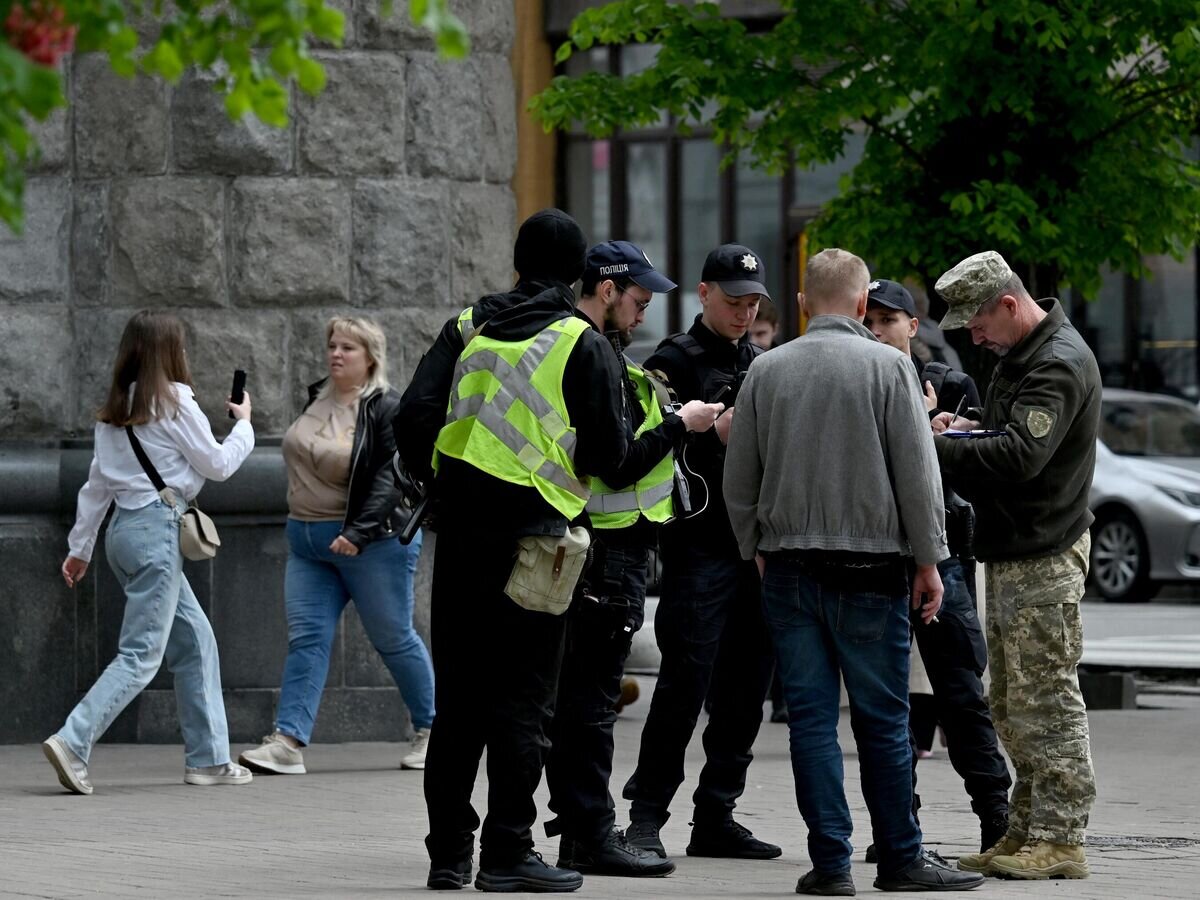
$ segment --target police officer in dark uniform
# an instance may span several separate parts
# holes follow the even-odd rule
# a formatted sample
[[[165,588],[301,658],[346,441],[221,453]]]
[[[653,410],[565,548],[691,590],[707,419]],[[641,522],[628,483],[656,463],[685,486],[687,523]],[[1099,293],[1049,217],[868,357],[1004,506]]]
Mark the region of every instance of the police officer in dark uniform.
[[[713,431],[688,438],[678,458],[686,486],[676,497],[676,520],[663,529],[661,539],[663,580],[654,628],[662,656],[659,676],[642,736],[638,764],[622,795],[631,802],[628,841],[666,857],[658,832],[669,816],[669,805],[684,776],[684,754],[707,694],[711,702],[710,719],[703,736],[706,759],[694,797],[693,829],[687,855],[763,859],[779,857],[781,848],[759,840],[733,819],[734,805],[743,791],[773,667],[773,651],[762,615],[759,574],[753,561],[742,561],[728,518],[722,491],[725,445],[733,408],[722,415]],[[726,243],[708,254],[698,290],[703,310],[687,333],[667,337],[645,364],[647,371],[661,370],[681,400],[704,399],[734,405],[738,388],[753,359],[762,352],[747,336],[761,298],[767,297],[762,259],[748,247]]]
[[[687,431],[710,427],[720,408],[693,401],[674,414],[666,410],[644,371],[622,355],[654,294],[672,291],[677,285],[658,272],[639,248],[626,241],[607,241],[589,250],[577,312],[608,337],[626,368],[625,388],[630,440],[636,450],[630,457],[654,456],[655,465],[647,472],[640,460],[624,468],[628,481],[611,485],[595,478],[586,508],[592,524],[592,562],[568,615],[567,644],[546,769],[551,809],[557,816],[545,825],[548,836],[561,835],[558,865],[586,873],[631,876],[662,876],[674,871],[674,862],[630,845],[615,824],[615,806],[608,787],[614,748],[613,732],[622,673],[633,636],[643,621],[649,547],[656,543],[658,523],[670,520],[673,448]]]
[[[973,810],[980,819],[982,849],[986,850],[1004,836],[1008,823],[1008,792],[1012,782],[992,722],[981,679],[987,663],[987,648],[977,613],[972,538],[974,516],[972,508],[943,482],[947,536],[951,556],[938,565],[945,592],[937,623],[913,622],[917,645],[932,686],[938,719],[944,729],[950,762],[963,779]],[[918,371],[931,417],[941,410],[956,412],[978,407],[981,399],[972,378],[937,361],[923,364],[912,355],[910,342],[919,324],[913,296],[899,283],[883,279],[870,282],[865,326],[881,341],[909,355]],[[914,793],[914,814],[920,807],[920,797]],[[914,743],[914,787],[916,762]]]

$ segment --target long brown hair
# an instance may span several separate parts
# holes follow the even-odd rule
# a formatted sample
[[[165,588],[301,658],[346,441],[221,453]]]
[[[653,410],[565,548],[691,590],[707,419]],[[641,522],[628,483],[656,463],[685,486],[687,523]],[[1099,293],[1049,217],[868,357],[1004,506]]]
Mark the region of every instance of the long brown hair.
[[[99,421],[118,427],[143,424],[176,412],[178,405],[170,382],[180,382],[191,386],[192,382],[184,347],[184,330],[181,321],[173,315],[153,310],[142,310],[133,315],[127,324],[120,340],[107,400],[96,415]],[[129,391],[136,382],[131,399]]]

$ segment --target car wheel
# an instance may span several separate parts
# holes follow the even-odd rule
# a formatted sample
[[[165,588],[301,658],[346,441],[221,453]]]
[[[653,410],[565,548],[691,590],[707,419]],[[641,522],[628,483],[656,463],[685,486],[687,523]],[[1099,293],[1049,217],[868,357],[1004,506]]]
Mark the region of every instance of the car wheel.
[[[1105,600],[1113,602],[1146,602],[1157,593],[1157,586],[1149,581],[1150,560],[1146,541],[1141,528],[1133,515],[1124,511],[1115,511],[1100,515],[1092,527],[1092,538],[1090,571],[1092,583],[1096,590]]]

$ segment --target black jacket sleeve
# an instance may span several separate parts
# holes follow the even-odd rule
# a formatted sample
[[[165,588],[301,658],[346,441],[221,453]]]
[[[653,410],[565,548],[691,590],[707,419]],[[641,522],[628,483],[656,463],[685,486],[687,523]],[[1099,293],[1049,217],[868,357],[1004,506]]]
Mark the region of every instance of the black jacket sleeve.
[[[372,541],[392,531],[391,512],[400,504],[401,496],[394,482],[391,462],[395,449],[392,424],[399,401],[398,395],[393,390],[378,399],[366,418],[369,434],[362,439],[367,442],[364,450],[370,457],[360,462],[364,469],[361,475],[353,472],[354,479],[369,479],[369,485],[358,509],[350,509],[351,516],[340,534],[360,549]],[[361,489],[352,485],[350,503],[355,502],[355,496],[362,496]]]
[[[403,463],[411,474],[427,483],[433,478],[432,455],[437,436],[444,424],[455,365],[463,350],[463,343],[456,316],[446,323],[438,337],[421,359],[412,380],[402,396],[392,427],[395,446]]]

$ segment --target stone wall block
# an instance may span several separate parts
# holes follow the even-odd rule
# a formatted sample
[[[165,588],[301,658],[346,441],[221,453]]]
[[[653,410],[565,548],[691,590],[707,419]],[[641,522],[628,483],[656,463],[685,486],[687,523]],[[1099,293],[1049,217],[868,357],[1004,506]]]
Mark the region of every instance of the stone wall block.
[[[26,182],[24,208],[24,231],[18,237],[6,226],[0,226],[0,301],[27,303],[65,303],[67,299],[71,193],[69,181],[63,177],[31,178]]]
[[[455,296],[451,304],[441,309],[406,309],[388,312],[381,317],[385,319],[390,345],[399,349],[391,351],[390,360],[391,380],[402,389],[409,383],[421,358],[437,337],[448,320],[456,317],[462,310],[479,299],[468,300]]]
[[[67,309],[60,307],[22,307],[0,309],[5,338],[0,344],[0,432],[5,438],[32,437],[60,433],[66,423],[68,399],[73,388],[72,372],[76,349],[73,345]]]
[[[429,51],[435,49],[434,37],[429,31],[412,23],[404,4],[394,4],[393,15],[384,18],[380,12],[381,0],[362,0],[356,17],[357,40],[363,46],[375,49],[417,49]],[[515,14],[513,0],[451,0],[450,8],[463,22],[470,36],[472,52],[494,52],[506,54],[510,51],[515,34]]]
[[[405,60],[398,55],[351,53],[322,53],[317,57],[326,69],[327,86],[317,98],[298,92],[297,115],[297,143],[302,172],[329,175],[389,175],[403,173],[405,148]]]
[[[356,305],[386,308],[444,306],[449,302],[450,272],[448,193],[445,183],[406,179],[391,181],[361,181],[356,185],[353,201],[354,229],[353,263],[354,267],[354,301]]]
[[[72,347],[74,357],[70,376],[74,384],[75,407],[70,411],[68,426],[76,435],[91,440],[95,423],[95,414],[106,398],[120,337],[128,320],[137,308],[119,310],[99,309],[73,310],[70,316],[75,337]]]
[[[28,742],[30,734],[46,736],[58,729],[75,702],[75,594],[58,578],[52,581],[44,573],[57,573],[65,545],[63,530],[49,525],[41,527],[23,524],[0,524],[0,558],[13,564],[5,566],[4,589],[0,591],[0,618],[4,623],[0,637],[0,743]]]
[[[484,294],[506,289],[513,283],[512,250],[514,237],[515,201],[510,188],[506,185],[459,184],[452,187],[452,297],[466,305],[473,303]]]
[[[77,307],[106,305],[110,295],[111,236],[108,213],[109,185],[108,181],[75,181],[73,194],[74,208],[71,223],[70,247],[73,264],[71,273],[72,305]]]
[[[172,93],[171,116],[175,167],[177,171],[191,173],[243,175],[284,173],[292,168],[292,126],[279,128],[264,124],[250,113],[237,122],[229,119],[224,106],[224,95],[215,89],[216,75],[192,70],[185,75]]]
[[[453,62],[439,60],[432,53],[413,53],[408,68],[408,174],[423,177],[445,177],[458,180],[479,180],[482,173],[481,126],[482,88],[478,66],[469,60]]]
[[[233,184],[230,217],[232,259],[231,284],[234,301],[240,305],[280,305],[343,304],[349,301],[349,265],[351,236],[350,192],[339,182],[310,179],[247,179],[239,179]]]
[[[312,742],[397,741],[409,739],[412,733],[411,723],[398,691],[394,688],[351,688],[330,686],[323,692],[320,716],[313,731]],[[401,753],[397,753],[396,762],[397,767]]]
[[[289,389],[287,383],[289,340],[286,316],[282,312],[266,311],[193,311],[186,319],[190,363],[198,401],[207,415],[218,439],[223,438],[235,424],[228,417],[223,403],[229,392],[234,370],[240,368],[247,372],[246,390],[251,396],[253,407],[252,421],[256,435],[282,434],[290,423]]]
[[[473,60],[480,72],[480,80],[483,87],[482,132],[483,176],[489,182],[506,184],[510,182],[515,171],[517,151],[516,124],[517,120],[515,87],[509,62],[504,56],[484,54]]]
[[[159,178],[115,180],[110,189],[110,218],[113,244],[112,297],[121,305],[192,306],[214,306],[225,305],[225,282],[224,185],[217,179],[186,178]]]
[[[130,80],[117,75],[112,71],[106,54],[80,54],[76,59],[73,79],[74,143],[77,176],[85,177],[131,174],[162,174],[166,168],[168,136],[167,88],[161,79],[140,75]]]

